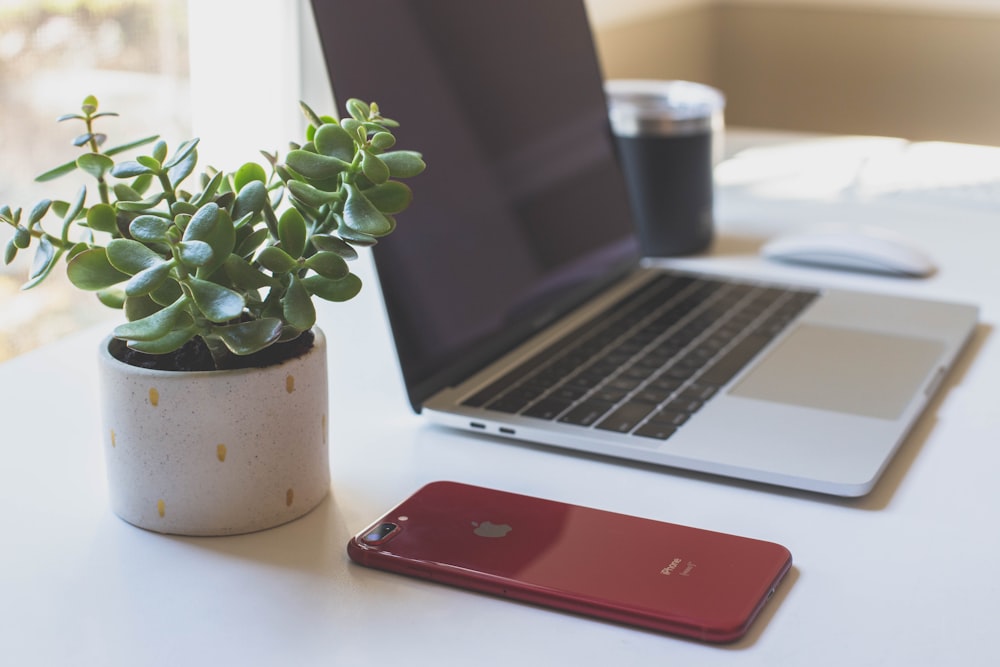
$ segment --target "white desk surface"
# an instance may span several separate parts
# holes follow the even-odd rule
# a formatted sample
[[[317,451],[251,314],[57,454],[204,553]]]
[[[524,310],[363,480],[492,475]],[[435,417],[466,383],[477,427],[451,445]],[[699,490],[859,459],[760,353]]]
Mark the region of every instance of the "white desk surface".
[[[91,330],[0,365],[0,663],[7,665],[343,665],[355,663],[431,665],[963,665],[994,664],[996,624],[1000,616],[1000,356],[993,329],[1000,314],[1000,207],[954,192],[980,177],[1000,182],[997,153],[960,146],[906,146],[894,140],[823,139],[771,136],[731,132],[729,150],[738,156],[719,166],[717,204],[719,238],[711,257],[682,261],[765,271],[766,275],[973,301],[982,305],[982,323],[964,357],[873,493],[862,499],[844,500],[505,443],[433,427],[411,412],[404,398],[378,296],[372,288],[350,303],[322,307],[319,320],[330,338],[332,494],[318,509],[296,522],[263,533],[227,538],[180,538],[149,533],[121,522],[107,508],[97,409],[95,353],[104,330]],[[721,648],[360,568],[347,562],[347,538],[423,483],[451,479],[780,542],[792,550],[796,566],[744,640]],[[766,264],[754,254],[766,236],[797,226],[832,221],[876,223],[908,233],[932,252],[941,270],[927,281],[880,278]],[[948,187],[932,192],[894,193],[917,177]]]

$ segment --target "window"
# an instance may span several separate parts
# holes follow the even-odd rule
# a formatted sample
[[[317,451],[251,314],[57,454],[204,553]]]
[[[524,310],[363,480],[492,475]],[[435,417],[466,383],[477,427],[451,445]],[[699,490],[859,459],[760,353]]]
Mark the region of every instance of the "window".
[[[72,158],[79,150],[71,144],[82,129],[78,122],[55,123],[58,116],[77,111],[85,96],[95,94],[103,110],[119,112],[120,118],[105,118],[100,130],[109,135],[109,146],[158,132],[173,146],[191,135],[187,6],[186,0],[0,0],[0,96],[6,103],[0,119],[0,138],[4,167],[0,172],[0,203],[29,209],[41,198],[55,193],[62,199],[72,198],[82,181],[71,176],[44,184],[34,184],[33,177]],[[0,361],[93,322],[116,315],[93,298],[83,298],[66,280],[61,266],[44,283],[28,291],[21,291],[33,251],[20,253],[12,266],[0,266]],[[0,226],[0,242],[5,246],[12,230],[6,225]]]

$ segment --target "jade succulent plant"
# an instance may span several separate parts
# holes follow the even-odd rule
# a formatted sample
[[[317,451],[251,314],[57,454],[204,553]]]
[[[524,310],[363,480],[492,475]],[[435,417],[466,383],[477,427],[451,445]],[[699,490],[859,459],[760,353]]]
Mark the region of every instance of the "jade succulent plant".
[[[157,135],[105,149],[106,135],[95,130],[97,120],[117,114],[99,110],[97,98],[87,96],[78,113],[62,116],[59,121],[80,121],[86,129],[73,143],[84,151],[75,159],[37,177],[44,182],[81,170],[96,181],[97,201],[91,201],[85,185],[71,201],[42,200],[29,210],[1,206],[0,220],[14,228],[3,258],[8,265],[20,251],[35,247],[27,288],[40,284],[64,258],[69,281],[80,289],[95,292],[104,305],[123,309],[126,320],[112,334],[140,353],[165,356],[192,344],[207,347],[216,367],[224,367],[227,359],[255,354],[279,342],[291,341],[312,328],[317,317],[313,297],[337,302],[353,298],[361,288],[361,281],[346,263],[357,257],[356,247],[371,246],[395,229],[395,217],[411,203],[412,191],[402,180],[419,174],[426,167],[419,152],[394,149],[396,122],[382,116],[377,104],[351,99],[346,104],[347,118],[320,117],[305,104],[301,105],[308,122],[305,144],[291,144],[285,156],[261,151],[271,169],[250,161],[230,173],[208,168],[196,176],[198,138],[183,142],[172,152]],[[152,146],[149,154],[116,162],[116,156]]]

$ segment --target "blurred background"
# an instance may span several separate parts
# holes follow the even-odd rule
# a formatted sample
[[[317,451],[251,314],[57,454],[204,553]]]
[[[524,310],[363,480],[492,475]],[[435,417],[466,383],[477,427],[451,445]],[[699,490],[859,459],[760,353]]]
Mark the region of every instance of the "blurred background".
[[[258,149],[278,150],[300,130],[299,99],[324,112],[332,102],[308,0],[0,0],[0,156],[0,202],[29,209],[42,196],[72,197],[83,180],[70,176],[41,186],[32,182],[35,176],[77,154],[71,140],[81,132],[80,124],[54,122],[60,114],[76,112],[85,95],[96,94],[103,108],[122,116],[105,119],[101,127],[113,145],[158,132],[172,147],[193,136],[201,137],[202,163],[230,169],[258,155],[247,151],[247,135]],[[606,77],[689,79],[719,87],[727,96],[726,121],[729,126],[1000,145],[1000,67],[1000,0],[586,0]],[[90,324],[121,319],[91,296],[69,288],[61,266],[41,286],[22,292],[31,254],[22,252],[12,266],[0,266],[0,361]],[[11,230],[0,227],[0,242],[5,245]]]

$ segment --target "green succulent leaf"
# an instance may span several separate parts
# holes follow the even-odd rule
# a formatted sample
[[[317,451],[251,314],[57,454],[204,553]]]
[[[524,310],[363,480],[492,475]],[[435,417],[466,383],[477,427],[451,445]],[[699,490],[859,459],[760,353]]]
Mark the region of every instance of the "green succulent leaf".
[[[173,261],[162,261],[135,274],[126,284],[124,290],[127,297],[146,295],[161,286],[168,278],[173,265]]]
[[[241,257],[235,254],[231,254],[225,261],[223,265],[228,276],[234,286],[240,289],[247,290],[260,289],[271,286],[273,282],[271,278],[253,268],[251,264]]]
[[[300,100],[300,108],[308,122],[315,127],[319,127],[325,123],[316,112],[304,102]]]
[[[155,173],[161,173],[165,168],[158,159],[152,156],[140,156],[135,159],[139,164],[146,167]]]
[[[90,247],[89,245],[83,242],[78,242],[70,248],[66,255],[68,261],[73,258],[77,255],[89,249]]]
[[[35,182],[48,182],[76,170],[77,166],[76,159],[42,173],[35,178]]]
[[[31,240],[31,235],[29,230],[25,227],[21,225],[17,225],[14,230],[14,234],[12,238],[13,242],[18,249],[25,249],[29,247]]]
[[[253,162],[249,162],[242,165],[233,176],[234,189],[238,192],[242,191],[246,185],[252,182],[258,182],[265,185],[267,181],[267,175],[264,169],[260,164]]]
[[[391,225],[376,205],[353,184],[345,184],[348,195],[344,206],[343,219],[346,226],[352,230],[373,237],[383,236],[391,231]]]
[[[34,256],[32,266],[29,275],[29,280],[26,284],[22,286],[22,289],[30,289],[44,280],[51,272],[64,252],[63,250],[57,250],[52,244],[47,237],[42,236],[40,240]]]
[[[284,320],[290,325],[302,331],[309,329],[316,323],[316,311],[308,290],[294,274],[282,299],[282,304]]]
[[[358,255],[357,251],[350,245],[338,237],[324,234],[317,234],[312,236],[310,240],[313,246],[319,251],[333,252],[341,256],[346,260],[352,260],[357,259]]]
[[[166,142],[161,140],[156,142],[152,152],[152,156],[158,163],[162,163],[166,158],[168,150]]]
[[[155,141],[159,138],[158,135],[154,135],[108,149],[104,151],[104,154],[108,156],[112,156],[137,148]]]
[[[83,209],[86,197],[86,187],[82,186],[78,191],[76,199],[70,204],[63,215],[63,228],[64,232],[63,237],[66,241],[66,232],[70,224],[79,216]]]
[[[352,136],[337,124],[327,123],[317,128],[313,138],[313,142],[316,149],[320,154],[349,162],[353,159],[356,145]]]
[[[140,201],[119,201],[116,206],[120,211],[133,212],[144,212],[154,208],[163,201],[166,195],[161,192],[155,194]]]
[[[211,233],[219,217],[219,206],[213,202],[209,202],[204,205],[194,214],[184,230],[183,240],[206,240]]]
[[[228,212],[224,209],[219,209],[215,225],[211,229],[208,234],[199,239],[186,239],[184,240],[202,240],[210,246],[212,251],[212,261],[198,269],[198,278],[207,278],[220,268],[225,260],[232,252],[236,243],[236,231],[232,220]]]
[[[116,309],[123,309],[126,297],[122,289],[115,287],[103,290],[99,290],[96,294],[100,302],[105,306]]]
[[[412,190],[405,184],[398,181],[389,181],[364,190],[364,194],[371,203],[383,214],[394,214],[399,213],[406,209],[412,201]]]
[[[182,241],[177,245],[177,249],[179,258],[185,265],[196,269],[207,266],[212,262],[214,254],[211,246],[207,243],[203,241]]]
[[[340,200],[339,192],[333,191],[325,191],[308,184],[301,181],[292,180],[287,185],[288,189],[293,196],[300,201],[312,207],[319,207],[325,204]]]
[[[367,132],[362,122],[354,118],[348,118],[341,121],[341,127],[351,135],[353,139],[359,143],[365,143],[367,136]]]
[[[301,280],[309,292],[325,300],[333,302],[343,302],[354,298],[360,291],[362,287],[362,282],[356,274],[350,273],[344,279],[334,280],[318,275],[312,275]]]
[[[86,153],[77,158],[77,166],[84,171],[96,179],[101,180],[115,165],[114,161],[106,156],[98,153]]]
[[[251,354],[267,347],[278,340],[284,327],[282,321],[277,318],[264,318],[257,320],[225,326],[213,327],[211,331],[213,335],[218,336],[230,351],[241,356]]]
[[[283,274],[288,273],[298,268],[298,264],[295,259],[282,249],[275,246],[267,246],[261,250],[256,259],[257,262],[274,274]]]
[[[390,174],[388,166],[377,156],[365,150],[362,157],[362,170],[366,177],[374,184],[381,184],[386,182],[389,178]]]
[[[163,355],[176,351],[197,335],[198,329],[193,323],[187,326],[173,330],[164,335],[153,340],[146,341],[130,340],[128,346],[134,350],[148,354]]]
[[[237,318],[241,315],[246,304],[244,298],[239,293],[212,282],[193,277],[188,279],[187,283],[196,306],[212,322],[225,322]]]
[[[391,177],[398,178],[406,178],[416,176],[425,170],[426,165],[420,153],[413,151],[400,150],[384,153],[379,156],[389,169]]]
[[[118,271],[109,261],[107,251],[101,247],[95,247],[80,252],[71,258],[67,264],[67,275],[69,279],[77,288],[88,291],[96,291],[105,289],[128,279],[130,275]]]
[[[323,155],[305,150],[291,150],[286,157],[286,163],[291,169],[307,178],[321,180],[336,176],[350,167],[350,163],[337,158]]]
[[[123,308],[127,321],[135,321],[145,318],[163,309],[165,305],[169,305],[177,299],[166,304],[160,304],[154,301],[149,295],[129,296],[123,294],[124,298]]]
[[[123,179],[127,178],[131,178],[147,174],[153,174],[153,170],[137,161],[132,160],[119,163],[112,168],[110,172],[112,176]]]
[[[42,219],[50,209],[52,202],[50,199],[43,199],[34,206],[28,217],[27,224],[29,228],[35,223]]]
[[[224,172],[216,172],[208,181],[204,186],[203,192],[190,202],[195,206],[199,208],[213,199],[216,195],[225,178]]]
[[[164,169],[171,169],[190,157],[194,152],[199,142],[199,138],[193,138],[181,144],[174,156],[166,163],[162,165]]]
[[[172,279],[168,279],[159,287],[149,294],[150,299],[160,307],[168,306],[176,301],[184,294],[178,282]]]
[[[262,227],[255,230],[240,242],[234,253],[243,258],[248,258],[253,255],[262,244],[267,240],[269,233],[268,228]]]
[[[88,209],[86,216],[87,226],[96,231],[110,233],[114,233],[118,232],[116,213],[114,209],[111,205],[104,203],[98,203]]]
[[[144,174],[133,179],[131,186],[134,191],[140,194],[140,198],[149,188],[153,181],[153,174]]]
[[[188,177],[194,170],[197,164],[198,158],[197,151],[191,151],[184,159],[170,167],[168,171],[168,178],[171,184],[176,187]]]
[[[367,247],[376,245],[378,240],[374,237],[363,233],[352,230],[342,223],[338,228],[337,232],[340,237],[354,246]]]
[[[135,202],[143,200],[143,195],[132,186],[124,183],[118,183],[113,186],[113,191],[117,200],[120,202]],[[141,176],[138,178],[145,178]]]
[[[107,246],[107,257],[114,268],[129,275],[134,275],[144,270],[157,265],[164,261],[163,257],[138,241],[129,239],[112,239]]]
[[[168,240],[168,230],[173,226],[170,221],[160,217],[152,215],[140,215],[133,219],[129,225],[129,231],[133,238],[144,243],[162,243]],[[91,207],[91,213],[97,207]]]
[[[337,280],[345,278],[350,272],[346,260],[338,253],[325,251],[321,251],[309,257],[306,261],[306,266],[320,275],[332,279]]]
[[[369,141],[371,148],[379,152],[384,151],[395,145],[396,141],[395,137],[389,132],[381,131],[375,133]]]
[[[183,201],[176,201],[171,206],[170,212],[176,220],[177,216],[186,215],[188,220],[197,212],[199,207],[189,202]],[[186,227],[186,221],[184,226]]]
[[[17,253],[19,249],[12,238],[6,244],[5,248],[4,261],[5,265],[9,265],[16,257]]]
[[[301,213],[295,208],[288,208],[278,220],[278,234],[282,249],[290,256],[296,259],[302,256],[306,245],[308,230],[305,220]]]
[[[370,105],[357,98],[352,98],[347,101],[346,106],[348,112],[355,120],[363,122],[368,120],[371,110]]]
[[[249,214],[255,215],[261,212],[267,201],[267,190],[263,181],[257,180],[251,180],[239,187],[234,205],[232,217],[237,221]],[[261,168],[254,163],[249,163],[256,167]]]

